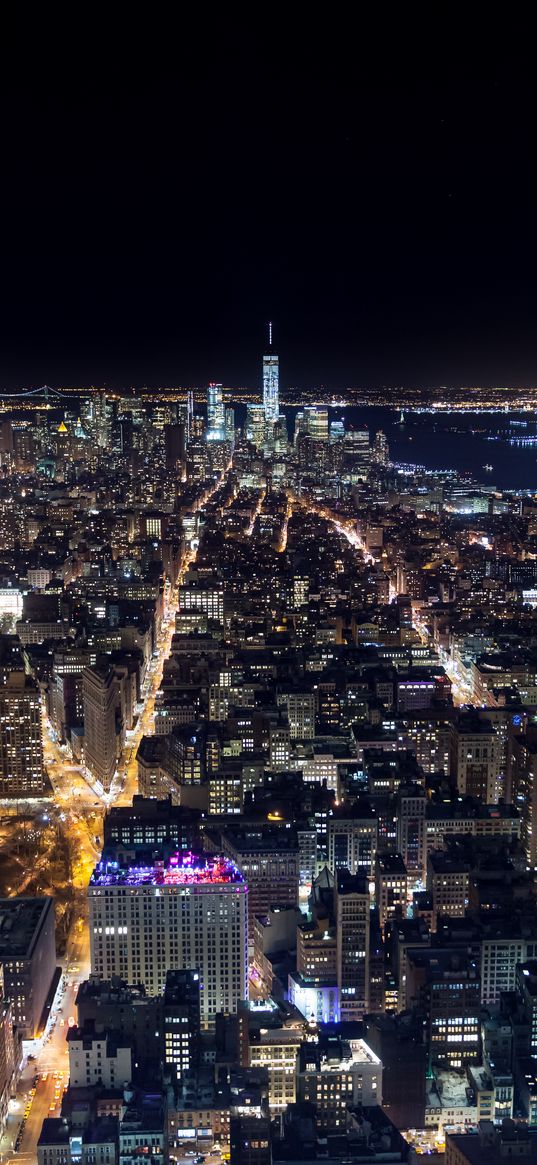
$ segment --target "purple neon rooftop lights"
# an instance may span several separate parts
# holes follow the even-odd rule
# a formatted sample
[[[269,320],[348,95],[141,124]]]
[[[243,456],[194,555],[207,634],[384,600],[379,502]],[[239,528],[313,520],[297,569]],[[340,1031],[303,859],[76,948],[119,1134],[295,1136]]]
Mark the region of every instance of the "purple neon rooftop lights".
[[[135,887],[145,885],[163,886],[228,885],[233,884],[244,885],[243,876],[233,862],[221,856],[194,855],[190,853],[176,853],[166,862],[158,862],[148,865],[134,863],[128,866],[121,866],[118,862],[102,860],[95,868],[90,879],[90,886],[111,886],[122,885]]]

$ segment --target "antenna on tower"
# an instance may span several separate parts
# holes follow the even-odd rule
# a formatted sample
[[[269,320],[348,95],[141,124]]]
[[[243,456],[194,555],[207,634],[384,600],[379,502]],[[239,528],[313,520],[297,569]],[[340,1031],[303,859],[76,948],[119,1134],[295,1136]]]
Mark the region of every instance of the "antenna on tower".
[[[272,322],[270,321],[268,325],[269,333],[269,348],[272,348]]]

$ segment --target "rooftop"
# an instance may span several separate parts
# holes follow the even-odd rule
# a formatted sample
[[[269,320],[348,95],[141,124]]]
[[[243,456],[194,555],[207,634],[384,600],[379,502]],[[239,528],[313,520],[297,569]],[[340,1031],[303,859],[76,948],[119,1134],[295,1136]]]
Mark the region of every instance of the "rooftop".
[[[16,956],[26,958],[31,957],[37,936],[47,911],[53,909],[53,900],[48,897],[23,897],[19,898],[0,899],[0,958],[8,959]]]
[[[156,886],[203,885],[223,885],[236,884],[245,885],[243,876],[233,862],[221,856],[196,855],[184,852],[174,854],[166,861],[159,861],[149,865],[136,864],[122,865],[117,861],[101,861],[95,868],[90,879],[90,886],[133,886],[152,885]]]
[[[491,1121],[481,1120],[477,1132],[460,1133],[448,1133],[447,1138],[450,1143],[463,1153],[469,1165],[494,1165],[504,1161],[508,1157],[515,1157],[519,1161],[535,1161],[537,1149],[537,1128],[515,1123],[514,1121],[504,1121],[501,1128],[496,1128]]]
[[[391,852],[393,853],[377,854],[377,860],[379,872],[385,875],[398,875],[402,877],[406,877],[406,867],[401,853]]]

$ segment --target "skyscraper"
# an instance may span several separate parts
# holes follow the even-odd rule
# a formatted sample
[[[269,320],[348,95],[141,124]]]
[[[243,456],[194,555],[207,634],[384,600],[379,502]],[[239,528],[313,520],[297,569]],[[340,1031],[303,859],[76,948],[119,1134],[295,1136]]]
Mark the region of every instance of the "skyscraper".
[[[247,886],[241,873],[232,861],[212,855],[195,856],[182,852],[154,865],[142,862],[121,867],[117,861],[101,861],[93,872],[88,889],[92,972],[105,979],[118,975],[130,983],[142,983],[150,994],[163,994],[168,969],[197,970],[200,976],[200,1003],[201,1023],[205,1026],[213,1022],[217,1012],[235,1013],[239,999],[247,998]]]
[[[246,407],[246,414],[245,433],[247,440],[251,441],[257,448],[262,448],[265,436],[265,411],[264,406],[252,403],[248,403]]]
[[[106,666],[85,669],[83,673],[84,740],[85,762],[94,779],[100,782],[105,792],[110,789],[116,766],[118,752],[117,729],[117,712],[118,704],[117,685],[112,669]]]
[[[44,781],[41,722],[41,703],[40,692],[34,679],[28,676],[22,670],[9,672],[4,683],[0,685],[0,796],[7,797],[39,796],[43,793]]]
[[[339,869],[336,876],[335,895],[337,942],[337,977],[339,992],[341,1020],[361,1019],[368,1009],[368,975],[370,924],[370,901],[368,879],[361,874],[351,875],[347,869]]]
[[[210,383],[208,387],[207,403],[207,440],[224,440],[226,435],[222,384],[218,383]]]
[[[277,421],[279,414],[279,357],[273,352],[272,341],[272,323],[269,323],[269,340],[267,352],[263,355],[263,402],[265,419],[268,424],[273,424]]]

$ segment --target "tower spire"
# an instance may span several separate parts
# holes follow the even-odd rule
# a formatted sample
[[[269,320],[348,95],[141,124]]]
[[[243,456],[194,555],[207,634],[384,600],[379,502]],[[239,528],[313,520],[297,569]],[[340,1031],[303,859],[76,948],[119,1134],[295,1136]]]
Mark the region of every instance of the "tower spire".
[[[273,349],[272,348],[272,321],[269,321],[268,327],[269,345],[269,350]]]

